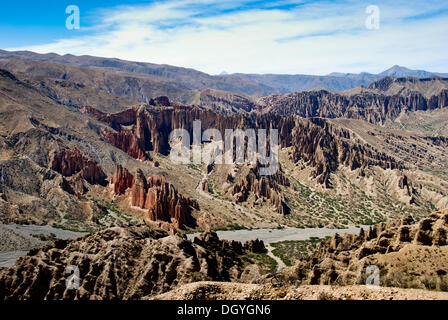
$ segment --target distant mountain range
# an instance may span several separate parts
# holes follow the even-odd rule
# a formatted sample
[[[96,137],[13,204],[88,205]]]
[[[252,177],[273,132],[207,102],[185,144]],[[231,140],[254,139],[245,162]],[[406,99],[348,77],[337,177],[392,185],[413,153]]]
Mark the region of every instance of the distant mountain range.
[[[328,74],[328,76],[349,77],[353,78],[362,77],[384,77],[388,76],[395,77],[414,77],[423,78],[427,77],[440,76],[444,77],[448,75],[448,73],[442,73],[430,72],[422,70],[414,70],[398,65],[394,65],[394,66],[378,74],[375,74],[364,72],[358,74],[350,73],[343,73],[335,72]]]
[[[413,70],[396,65],[378,74],[362,73],[358,74],[346,73],[333,73],[323,76],[297,74],[293,75],[283,74],[242,74],[244,73],[211,75],[192,69],[166,65],[127,61],[114,58],[105,58],[89,56],[60,55],[52,53],[42,54],[26,51],[17,51],[13,52],[0,50],[0,60],[10,59],[27,60],[52,63],[78,67],[97,68],[107,71],[111,71],[125,75],[131,74],[160,85],[167,86],[167,91],[178,91],[177,96],[183,96],[180,102],[190,102],[191,97],[185,97],[185,91],[200,91],[206,89],[215,89],[258,97],[274,94],[281,94],[305,90],[320,88],[338,92],[361,86],[368,86],[372,83],[386,76],[399,77],[414,77],[423,78],[437,76],[448,76],[448,74],[430,72],[421,70]]]

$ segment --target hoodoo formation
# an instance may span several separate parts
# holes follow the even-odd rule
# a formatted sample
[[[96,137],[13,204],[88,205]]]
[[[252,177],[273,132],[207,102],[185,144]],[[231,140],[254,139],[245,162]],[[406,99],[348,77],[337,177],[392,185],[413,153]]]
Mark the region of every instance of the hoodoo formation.
[[[135,177],[126,169],[119,166],[111,181],[116,195],[125,194],[127,189],[131,190],[128,193],[131,205],[139,208],[148,210],[148,219],[155,221],[161,221],[170,222],[174,219],[176,227],[182,229],[189,227],[193,228],[196,226],[195,221],[191,214],[192,210],[199,210],[199,206],[196,201],[184,197],[178,193],[172,184],[167,183],[165,176],[151,176],[147,178],[141,170],[138,170]]]

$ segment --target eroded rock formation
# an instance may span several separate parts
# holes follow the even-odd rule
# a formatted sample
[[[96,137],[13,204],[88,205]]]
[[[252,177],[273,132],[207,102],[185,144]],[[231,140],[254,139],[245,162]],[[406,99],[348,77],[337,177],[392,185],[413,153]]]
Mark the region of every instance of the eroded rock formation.
[[[342,285],[365,284],[368,276],[366,268],[370,266],[376,266],[380,272],[379,277],[380,285],[407,288],[438,289],[444,291],[448,290],[448,227],[448,210],[443,210],[432,214],[417,223],[410,216],[398,221],[394,221],[383,223],[370,227],[367,231],[361,230],[358,235],[346,234],[342,236],[336,234],[328,240],[321,243],[315,253],[308,258],[302,259],[294,268],[295,274],[301,282],[308,284],[338,284]]]
[[[253,115],[222,115],[197,107],[180,106],[170,107],[133,108],[114,115],[99,113],[91,108],[84,110],[94,117],[108,124],[116,130],[103,133],[106,140],[137,159],[145,159],[147,152],[152,151],[165,155],[169,154],[170,147],[168,138],[173,129],[184,128],[193,136],[193,120],[201,120],[202,131],[213,127],[224,135],[226,129],[257,129],[278,128],[280,148],[292,147],[291,159],[296,162],[302,160],[315,168],[311,176],[327,187],[331,186],[330,175],[337,170],[339,166],[347,166],[353,170],[360,168],[360,175],[366,174],[366,168],[373,166],[379,166],[385,169],[389,168],[393,169],[403,167],[395,159],[380,152],[369,145],[362,142],[347,130],[336,127],[324,119],[305,119],[293,116],[282,116],[275,114]]]
[[[115,173],[110,182],[113,186],[115,195],[119,195],[124,194],[127,189],[133,186],[134,182],[134,178],[132,174],[125,168],[121,167],[123,166],[118,165]]]
[[[132,132],[127,130],[123,130],[118,132],[114,132],[105,130],[102,133],[103,138],[112,145],[121,150],[125,152],[132,157],[139,160],[147,160],[147,156],[145,153],[142,140],[138,139]]]
[[[340,118],[361,119],[376,124],[384,124],[386,120],[393,120],[397,118],[401,112],[424,111],[448,107],[448,90],[442,90],[438,93],[429,97],[425,97],[422,93],[411,91],[405,94],[384,94],[383,91],[387,91],[394,81],[408,81],[413,80],[406,78],[400,78],[396,79],[387,77],[376,82],[372,83],[368,88],[372,90],[357,94],[351,95],[336,93],[326,90],[301,91],[282,95],[272,95],[259,99],[258,104],[258,110],[263,113],[270,112],[285,115],[297,115],[306,118],[316,117],[331,118]],[[417,81],[424,81],[428,79],[414,79]]]
[[[127,228],[114,227],[73,240],[57,240],[39,249],[33,249],[24,257],[19,258],[13,268],[0,270],[0,300],[30,299],[35,300],[110,299],[144,299],[156,294],[162,293],[186,283],[203,280],[230,281],[237,279],[241,275],[243,264],[239,256],[227,242],[219,240],[215,233],[206,233],[198,237],[193,243],[181,235],[170,235],[163,230],[141,225]],[[79,269],[79,289],[67,289],[66,282],[70,275],[66,270],[70,265]]]
[[[378,166],[384,169],[402,169],[404,166],[392,157],[380,152],[368,144],[361,144],[350,131],[340,128],[336,128],[325,120],[316,118],[307,122],[303,121],[297,121],[295,127],[291,129],[292,131],[288,146],[292,146],[292,152],[291,156],[292,160],[296,162],[302,160],[313,167],[312,177],[317,179],[318,182],[328,187],[331,187],[330,175],[337,170],[339,166],[345,166],[353,170],[359,169],[360,175],[365,175],[367,167]]]
[[[96,162],[89,160],[78,148],[70,149],[66,148],[56,152],[55,153],[51,163],[51,169],[61,174],[66,177],[69,177],[78,174],[85,180],[91,184],[99,184],[103,186],[107,184],[106,179],[106,175]]]
[[[148,210],[148,219],[154,221],[161,221],[170,222],[174,221],[176,227],[182,229],[186,227],[196,227],[196,222],[191,214],[194,209],[199,209],[198,203],[194,200],[186,198],[179,194],[173,185],[167,182],[165,177],[152,176],[147,178],[139,168],[134,176],[126,169],[119,166],[114,176],[111,181],[113,185],[114,191],[116,195],[124,194],[129,188],[130,205]]]
[[[290,209],[286,204],[284,197],[281,192],[280,185],[285,186],[290,186],[289,179],[285,177],[280,170],[276,173],[277,174],[261,176],[259,170],[258,164],[251,167],[247,175],[245,175],[239,183],[234,184],[230,192],[234,197],[237,202],[245,202],[252,193],[255,197],[254,201],[256,205],[266,199],[275,207],[277,212],[284,215],[289,214]]]

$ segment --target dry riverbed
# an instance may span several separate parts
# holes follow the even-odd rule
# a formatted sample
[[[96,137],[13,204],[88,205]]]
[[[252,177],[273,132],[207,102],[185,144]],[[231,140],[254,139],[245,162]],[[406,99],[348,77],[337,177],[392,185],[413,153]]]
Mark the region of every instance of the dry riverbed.
[[[31,249],[43,246],[47,242],[54,239],[65,239],[76,238],[85,235],[85,233],[71,231],[55,228],[51,226],[21,225],[16,225],[14,224],[10,225],[0,224],[0,267],[10,267],[15,263],[16,259],[27,254],[27,252]]]

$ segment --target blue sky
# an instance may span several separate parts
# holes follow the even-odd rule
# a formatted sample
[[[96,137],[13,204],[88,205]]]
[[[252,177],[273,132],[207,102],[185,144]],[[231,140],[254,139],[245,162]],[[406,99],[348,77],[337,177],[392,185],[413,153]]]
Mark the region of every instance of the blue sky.
[[[50,1],[3,1],[0,13],[0,48],[10,50],[30,50],[43,53],[51,52],[93,55],[156,63],[163,63],[194,68],[214,75],[221,72],[327,74],[331,72],[380,72],[395,64],[403,65],[415,69],[443,72],[448,72],[448,1],[419,1],[415,0],[375,1],[352,0],[328,1],[285,0],[271,1],[249,0],[217,0],[117,1],[54,0]],[[68,31],[65,26],[66,15],[65,8],[69,5],[76,5],[80,8],[81,29]],[[366,8],[373,5],[379,9],[379,29],[368,29],[365,24],[371,12],[366,12]]]

